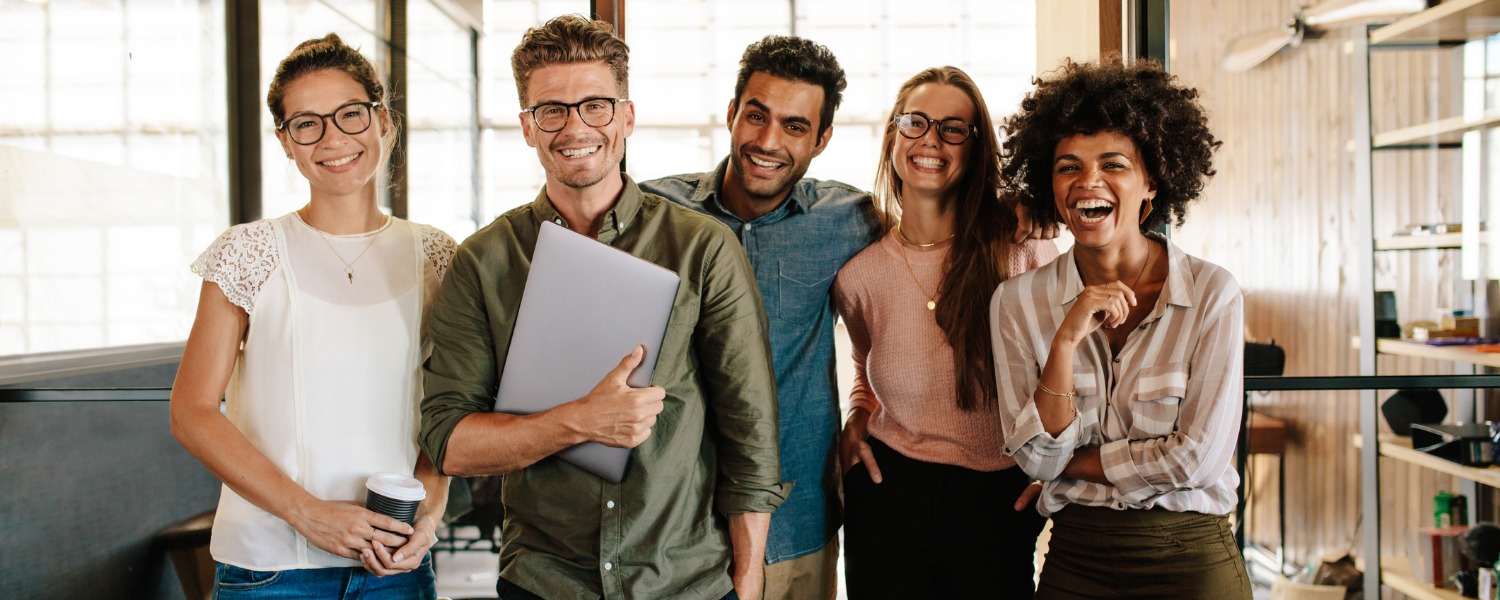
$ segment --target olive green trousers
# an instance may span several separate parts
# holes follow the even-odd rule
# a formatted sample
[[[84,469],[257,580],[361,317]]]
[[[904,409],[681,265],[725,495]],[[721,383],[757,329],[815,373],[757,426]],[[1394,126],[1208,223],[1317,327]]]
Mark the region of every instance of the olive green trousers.
[[[1251,588],[1243,557],[1236,543],[1227,516],[1160,510],[1128,510],[1072,505],[1052,515],[1053,526],[1036,596],[1036,600],[1091,599],[1251,599]]]

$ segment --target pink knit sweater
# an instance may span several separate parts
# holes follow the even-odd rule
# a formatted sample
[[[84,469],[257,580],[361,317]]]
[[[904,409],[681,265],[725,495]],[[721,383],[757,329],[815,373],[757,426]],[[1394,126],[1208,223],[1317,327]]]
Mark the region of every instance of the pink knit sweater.
[[[978,471],[998,471],[1016,464],[1002,452],[1003,437],[998,416],[993,410],[966,413],[957,407],[954,392],[953,352],[926,303],[938,290],[947,249],[923,252],[905,249],[889,233],[851,259],[839,271],[833,289],[835,305],[846,324],[853,345],[854,383],[850,399],[851,407],[870,411],[869,433],[903,455],[926,462],[954,465]],[[1010,277],[1047,263],[1059,255],[1052,241],[1031,241],[1010,249]],[[976,327],[973,335],[989,335],[986,327]]]

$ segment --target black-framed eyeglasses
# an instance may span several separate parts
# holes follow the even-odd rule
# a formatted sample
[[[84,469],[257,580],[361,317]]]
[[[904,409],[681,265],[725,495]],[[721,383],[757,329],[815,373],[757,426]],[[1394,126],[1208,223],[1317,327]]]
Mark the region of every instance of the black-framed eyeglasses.
[[[935,120],[920,112],[911,112],[898,115],[893,118],[897,130],[902,136],[912,139],[918,139],[925,135],[933,123],[937,124],[938,137],[944,142],[953,145],[963,144],[978,127],[960,119],[954,118]]]
[[[368,130],[372,122],[372,113],[382,103],[372,102],[351,102],[338,107],[334,112],[327,114],[306,113],[295,115],[278,125],[277,129],[286,131],[292,141],[300,145],[310,145],[318,143],[324,136],[326,131],[325,120],[330,118],[339,130],[348,135],[355,135]]]
[[[544,103],[522,110],[523,113],[530,113],[534,123],[542,131],[550,133],[560,131],[566,127],[570,113],[575,109],[585,125],[592,127],[604,127],[611,123],[615,114],[616,104],[630,101],[624,98],[589,98],[572,104],[556,103]]]

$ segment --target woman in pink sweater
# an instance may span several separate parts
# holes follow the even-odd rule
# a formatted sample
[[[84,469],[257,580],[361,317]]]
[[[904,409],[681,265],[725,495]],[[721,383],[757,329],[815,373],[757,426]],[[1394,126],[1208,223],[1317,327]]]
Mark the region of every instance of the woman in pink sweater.
[[[846,502],[845,539],[846,582],[850,598],[975,597],[1030,598],[1033,592],[1033,550],[1044,520],[1033,510],[1011,510],[1031,480],[1003,453],[986,311],[991,294],[1002,280],[1052,260],[1058,253],[1050,240],[1012,244],[1018,221],[1011,207],[997,198],[999,163],[995,129],[976,84],[960,69],[944,67],[924,70],[901,86],[883,140],[875,192],[892,227],[889,233],[845,264],[834,285],[835,302],[847,325],[854,348],[855,379],[851,409],[838,443]]]

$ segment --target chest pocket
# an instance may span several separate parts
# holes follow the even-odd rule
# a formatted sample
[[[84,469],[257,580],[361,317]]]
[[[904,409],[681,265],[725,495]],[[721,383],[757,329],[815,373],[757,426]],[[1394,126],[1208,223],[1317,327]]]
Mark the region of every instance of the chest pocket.
[[[813,320],[829,309],[829,301],[828,291],[837,272],[837,261],[823,260],[821,261],[781,261],[779,265],[779,275],[777,279],[778,291],[776,317],[785,321],[802,324]]]
[[[1098,409],[1103,400],[1100,391],[1099,379],[1092,364],[1086,359],[1080,358],[1075,366],[1073,381],[1074,402],[1078,413],[1078,423],[1083,432],[1094,432],[1090,435],[1097,435],[1099,420]],[[1090,444],[1098,441],[1090,439]]]
[[[1131,439],[1146,439],[1166,436],[1175,431],[1180,410],[1180,404],[1184,396],[1188,378],[1186,363],[1169,363],[1145,368],[1137,380],[1129,405],[1130,414],[1129,435]]]

